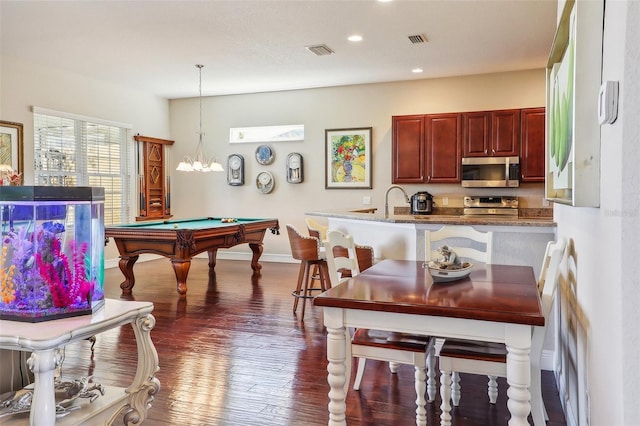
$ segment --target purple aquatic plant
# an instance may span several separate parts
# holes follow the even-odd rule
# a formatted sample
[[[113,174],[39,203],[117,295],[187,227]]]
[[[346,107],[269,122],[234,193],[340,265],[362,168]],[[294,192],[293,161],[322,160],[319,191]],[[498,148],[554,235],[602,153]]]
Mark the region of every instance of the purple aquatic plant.
[[[20,227],[17,232],[10,231],[3,242],[8,245],[11,252],[12,263],[15,267],[13,279],[15,294],[14,308],[23,309],[43,308],[51,305],[51,297],[48,288],[37,277],[37,271],[34,267],[35,265],[33,235],[27,232],[28,227]]]
[[[86,272],[84,266],[84,260],[88,244],[84,243],[78,248],[73,240],[70,244],[72,255],[73,272],[68,258],[66,254],[62,252],[60,240],[56,238],[49,240],[50,244],[50,259],[38,252],[35,258],[41,278],[46,282],[52,297],[54,307],[62,308],[87,303],[91,288],[91,284],[86,278]]]
[[[78,246],[73,240],[69,244],[71,260],[63,251],[60,235],[65,232],[64,224],[53,222],[45,222],[32,233],[28,233],[28,227],[23,227],[13,232],[9,232],[3,243],[8,245],[14,268],[13,282],[15,294],[14,300],[7,304],[11,309],[24,310],[47,310],[52,308],[63,309],[71,307],[89,307],[95,284],[87,280],[86,255],[88,246],[86,242]]]

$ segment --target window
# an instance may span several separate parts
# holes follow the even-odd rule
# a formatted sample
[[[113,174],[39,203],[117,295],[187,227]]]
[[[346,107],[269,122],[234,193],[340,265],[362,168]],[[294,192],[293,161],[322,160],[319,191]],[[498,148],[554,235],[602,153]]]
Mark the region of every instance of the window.
[[[281,125],[279,126],[260,126],[250,127],[230,128],[230,143],[276,142],[289,141],[304,141],[304,125]]]
[[[126,124],[112,122],[34,107],[34,168],[36,185],[53,186],[99,186],[105,189],[104,217],[106,224],[127,223],[132,216],[131,187],[130,164],[133,146],[129,135],[131,126]]]

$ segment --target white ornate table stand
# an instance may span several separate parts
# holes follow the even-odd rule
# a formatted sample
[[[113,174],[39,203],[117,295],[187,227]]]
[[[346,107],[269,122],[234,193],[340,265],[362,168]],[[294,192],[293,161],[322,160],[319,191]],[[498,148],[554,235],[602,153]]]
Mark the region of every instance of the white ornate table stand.
[[[109,423],[113,423],[121,411],[124,411],[124,423],[128,425],[131,424],[141,424],[146,418],[148,409],[150,408],[155,395],[158,391],[160,387],[160,383],[154,374],[159,370],[158,363],[158,356],[150,336],[150,332],[155,325],[155,318],[150,314],[137,318],[132,325],[136,337],[138,356],[138,364],[135,378],[132,384],[125,392],[130,395],[128,404],[112,416]]]
[[[123,301],[107,299],[103,308],[93,314],[39,323],[31,323],[0,320],[0,348],[33,352],[28,363],[35,376],[33,396],[29,420],[30,426],[56,426],[56,407],[54,383],[55,370],[62,360],[58,349],[74,342],[90,338],[95,335],[126,324],[131,324],[136,338],[138,357],[136,373],[132,384],[126,389],[107,387],[106,396],[90,403],[85,404],[58,422],[62,424],[81,424],[90,418],[94,421],[100,420],[105,424],[113,424],[121,415],[126,425],[142,423],[160,386],[160,381],[154,376],[159,369],[157,352],[151,340],[150,332],[156,323],[152,314],[153,306],[152,302]],[[23,424],[17,419],[11,419],[2,425]]]

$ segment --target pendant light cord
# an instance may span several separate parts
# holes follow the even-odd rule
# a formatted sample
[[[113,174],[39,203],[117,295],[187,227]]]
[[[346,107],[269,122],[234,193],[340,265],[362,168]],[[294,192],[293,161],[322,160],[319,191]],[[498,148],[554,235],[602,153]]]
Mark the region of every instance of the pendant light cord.
[[[200,113],[199,122],[199,128],[200,142],[202,139],[202,134],[203,136],[202,129],[202,69],[205,65],[199,64],[195,65],[199,68],[199,106],[200,110],[199,115]]]

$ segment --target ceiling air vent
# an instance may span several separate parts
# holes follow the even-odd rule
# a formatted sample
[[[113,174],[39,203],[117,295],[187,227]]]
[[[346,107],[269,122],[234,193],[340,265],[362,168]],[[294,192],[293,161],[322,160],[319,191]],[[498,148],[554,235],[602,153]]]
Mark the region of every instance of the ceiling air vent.
[[[315,45],[305,46],[306,49],[317,56],[330,55],[336,53],[327,46],[323,44],[319,44],[321,45]]]
[[[418,44],[425,43],[428,41],[426,36],[423,34],[414,34],[416,35],[412,35],[408,36],[409,41],[413,44]]]

